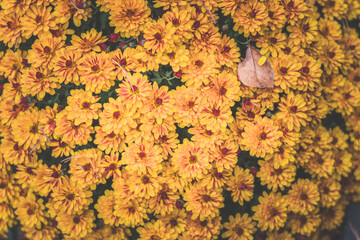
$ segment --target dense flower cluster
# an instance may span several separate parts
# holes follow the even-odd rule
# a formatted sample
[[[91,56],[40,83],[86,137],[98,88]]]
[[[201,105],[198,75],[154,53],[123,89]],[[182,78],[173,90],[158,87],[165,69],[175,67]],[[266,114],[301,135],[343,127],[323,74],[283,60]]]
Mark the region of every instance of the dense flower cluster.
[[[100,0],[8,0],[0,2],[0,40],[7,50],[0,52],[0,238],[5,237],[10,227],[19,226],[28,239],[216,239],[220,237],[236,240],[250,239],[319,239],[335,233],[341,224],[347,203],[360,200],[360,39],[354,23],[360,17],[360,2],[356,0],[314,1],[292,0],[171,0],[132,0],[122,1]],[[274,72],[274,89],[245,87],[238,79],[237,66],[245,52],[247,40],[269,59]]]

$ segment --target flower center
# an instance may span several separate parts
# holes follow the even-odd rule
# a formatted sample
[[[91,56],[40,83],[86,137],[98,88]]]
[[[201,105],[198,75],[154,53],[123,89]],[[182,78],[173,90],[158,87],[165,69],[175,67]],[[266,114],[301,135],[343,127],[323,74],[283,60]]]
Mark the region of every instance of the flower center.
[[[283,170],[280,168],[276,169],[275,170],[276,175],[278,175],[282,174]]]
[[[223,178],[223,174],[216,171],[214,174],[215,177],[219,179]]]
[[[139,158],[142,159],[146,157],[146,153],[142,152],[141,152],[139,153],[138,154]]]
[[[74,200],[75,196],[73,193],[68,193],[66,196],[67,199],[71,201]]]
[[[7,27],[12,30],[13,29],[15,28],[15,23],[10,21],[7,22]]]
[[[324,187],[323,190],[324,193],[327,194],[331,191],[330,190],[328,187]]]
[[[160,194],[161,199],[164,200],[169,199],[169,198],[166,192],[162,191]]]
[[[196,163],[197,161],[197,157],[195,155],[191,155],[189,158],[189,162],[192,164]]]
[[[59,178],[61,176],[59,172],[55,170],[54,170],[52,174],[51,173],[51,177],[55,178]]]
[[[128,64],[127,63],[126,59],[121,59],[119,63],[119,64],[124,67]]]
[[[113,114],[113,118],[118,119],[119,119],[120,115],[120,111],[115,111]]]
[[[210,130],[206,130],[205,133],[206,135],[211,136],[213,135],[213,132]]]
[[[276,44],[277,43],[277,39],[273,37],[271,38],[270,39],[270,43],[272,44]]]
[[[48,55],[51,53],[51,48],[47,46],[45,46],[44,48],[44,52],[47,56]]]
[[[172,24],[175,26],[179,26],[179,22],[180,23],[178,19],[176,18],[175,18],[172,20]]]
[[[82,105],[83,109],[89,109],[90,107],[90,103],[88,102],[84,102]]]
[[[144,184],[148,184],[150,181],[149,177],[145,176],[142,178],[142,183]]]
[[[301,70],[302,73],[304,74],[308,74],[309,72],[309,67],[303,67]]]
[[[268,14],[270,18],[272,18],[274,14],[274,12],[273,11],[269,11]]]
[[[193,108],[195,104],[194,101],[189,101],[188,104],[188,108],[191,109]]]
[[[163,101],[162,98],[157,97],[155,100],[155,105],[158,106],[162,105]]]
[[[132,206],[128,208],[129,213],[134,214],[136,209],[134,209],[136,208]]]
[[[297,111],[297,106],[292,106],[289,108],[290,112],[295,114]]]
[[[27,212],[28,215],[33,215],[34,213],[35,212],[31,209],[28,209]]]
[[[285,67],[281,67],[280,70],[280,71],[282,74],[286,74],[288,71],[289,70]]]
[[[199,28],[200,26],[200,21],[195,21],[193,25],[192,24],[192,29],[195,30]]]
[[[204,63],[202,61],[198,60],[195,62],[195,65],[200,68],[201,67],[202,67]]]
[[[157,41],[161,41],[162,39],[162,35],[160,33],[156,33],[154,36]]]
[[[30,128],[30,132],[34,134],[38,132],[38,127],[36,123],[35,125],[34,125]]]
[[[152,235],[150,238],[150,240],[161,240],[161,238],[157,235]]]
[[[262,140],[266,140],[267,138],[267,134],[264,132],[263,131],[260,135],[260,139]]]
[[[206,194],[202,196],[202,200],[205,202],[209,202],[211,199],[212,198],[208,195]]]
[[[310,29],[309,24],[305,24],[304,26],[303,24],[303,29],[304,31],[308,31]]]
[[[42,19],[42,17],[40,16],[36,16],[35,21],[37,24],[41,23]]]
[[[126,15],[129,19],[130,18],[135,15],[135,11],[131,9],[128,9],[126,13]]]
[[[116,164],[112,163],[111,163],[109,167],[110,171],[111,169],[112,171],[116,169]]]
[[[224,155],[228,155],[230,151],[230,150],[226,148],[222,148],[224,149],[221,149],[221,154]]]
[[[302,193],[300,197],[302,201],[303,199],[304,201],[308,199],[308,196],[304,193]]]
[[[65,65],[67,68],[71,68],[73,64],[71,60],[66,60]]]
[[[235,228],[236,235],[237,234],[239,237],[242,236],[244,231],[243,230],[243,229],[238,226]]]
[[[220,110],[218,109],[213,109],[212,112],[213,116],[218,117],[220,114]]]
[[[166,135],[164,135],[160,137],[160,141],[163,143],[165,143],[169,140],[168,139]]]
[[[36,72],[36,75],[35,75],[38,80],[39,78],[39,80],[43,78],[44,77],[43,73],[39,72]]]
[[[139,89],[136,85],[132,85],[132,87],[130,87],[132,93],[138,93]]]
[[[75,216],[73,219],[73,222],[76,224],[80,223],[80,217],[79,216]]]
[[[219,95],[223,96],[224,95],[226,94],[227,90],[226,88],[222,87],[219,89]]]
[[[284,53],[288,55],[289,53],[290,55],[291,49],[289,47],[285,47],[283,50]]]
[[[287,5],[288,8],[293,8],[294,6],[294,2],[292,1],[290,1]]]
[[[256,17],[256,13],[253,9],[249,14],[250,18],[255,18]]]
[[[3,182],[1,182],[0,185],[0,189],[3,189],[7,187],[7,184]]]
[[[339,140],[335,137],[333,137],[333,139],[332,144],[336,144],[338,141]]]
[[[29,167],[26,169],[26,172],[31,175],[34,175],[33,168]]]
[[[171,220],[169,221],[171,226],[173,227],[178,225],[178,223],[176,219],[175,218],[171,218],[173,219],[169,219]]]
[[[175,205],[178,209],[182,209],[184,204],[182,201],[178,200],[179,201],[176,201]]]
[[[223,50],[223,53],[229,53],[231,49],[229,46],[225,46]]]
[[[99,65],[95,65],[91,67],[91,70],[95,73],[99,72],[100,68]]]
[[[175,55],[175,53],[173,52],[169,53],[168,55],[170,59],[174,59]]]
[[[247,115],[248,117],[253,119],[255,117],[255,113],[254,113],[250,111],[246,113],[248,114]]]
[[[335,57],[335,53],[333,52],[329,52],[328,55],[331,59]]]

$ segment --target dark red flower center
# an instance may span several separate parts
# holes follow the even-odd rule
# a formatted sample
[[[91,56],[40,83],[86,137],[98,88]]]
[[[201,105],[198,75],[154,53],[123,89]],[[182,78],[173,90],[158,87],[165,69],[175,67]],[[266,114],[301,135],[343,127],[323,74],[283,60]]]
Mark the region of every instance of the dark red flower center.
[[[188,108],[191,109],[193,108],[195,104],[194,101],[189,101],[188,104]]]
[[[118,119],[120,116],[120,111],[115,111],[113,114],[113,118]]]
[[[195,65],[198,67],[202,67],[204,63],[202,61],[198,60],[195,62]]]
[[[182,201],[178,200],[179,201],[176,201],[175,205],[178,209],[182,209],[184,204]]]
[[[15,23],[10,21],[7,22],[7,27],[10,29],[14,29],[15,27]]]
[[[275,170],[275,174],[278,175],[282,174],[283,170],[280,168],[276,169]]]
[[[73,64],[74,63],[70,60],[66,60],[65,65],[67,68],[71,68]]]
[[[116,165],[117,164],[111,163],[109,166],[109,170],[113,171],[114,170],[117,168]]]
[[[289,53],[290,55],[291,49],[289,47],[285,47],[283,50],[284,53],[288,55]]]
[[[192,26],[192,29],[195,30],[199,28],[200,26],[200,20],[199,22],[198,20],[194,22]]]
[[[178,224],[177,220],[175,218],[171,218],[173,219],[169,219],[171,220],[169,221],[172,228],[173,227],[178,225]]]
[[[288,8],[293,8],[294,6],[294,2],[292,1],[290,1],[287,5]]]
[[[180,23],[178,19],[176,18],[175,18],[172,20],[172,24],[175,26],[179,26],[179,22]]]
[[[131,206],[129,207],[128,208],[129,213],[133,214],[134,212],[135,214],[135,209],[136,211],[135,207]]]
[[[269,11],[268,14],[271,19],[274,15],[274,12],[273,11]]]
[[[231,49],[229,46],[225,46],[223,50],[223,53],[229,53]]]
[[[288,71],[289,70],[285,67],[281,67],[280,70],[280,71],[282,74],[286,74]]]
[[[81,220],[79,216],[75,216],[74,218],[73,216],[73,222],[76,224],[80,223],[80,219]]]
[[[202,227],[206,227],[208,223],[208,220],[202,220],[204,221],[200,221],[200,224]]]
[[[169,59],[174,59],[175,55],[175,53],[173,52],[172,52],[167,55],[171,58]]]
[[[228,155],[230,151],[230,150],[226,148],[222,148],[221,150],[221,154],[224,155]]]
[[[28,209],[27,212],[28,215],[33,215],[34,213],[33,209]]]
[[[84,102],[82,105],[83,109],[89,109],[90,107],[90,103],[88,102]]]
[[[59,178],[61,176],[59,172],[55,170],[54,170],[52,174],[51,173],[51,177],[55,178]]]
[[[213,109],[212,112],[213,116],[218,117],[220,114],[220,110],[218,109]]]
[[[142,178],[142,183],[144,184],[148,184],[150,181],[149,177],[145,176]]]
[[[156,33],[154,36],[157,41],[161,41],[162,39],[162,35],[160,33]]]
[[[113,132],[112,132],[106,136],[109,138],[114,138],[115,137],[115,133]]]
[[[91,67],[91,70],[95,73],[99,72],[100,68],[99,65],[95,65]]]
[[[277,39],[273,37],[271,38],[270,39],[270,43],[272,44],[276,44],[277,43]]]
[[[222,86],[219,90],[219,95],[221,95],[222,96],[226,94],[227,90],[227,89]]]
[[[38,125],[37,124],[33,125],[30,129],[30,132],[34,134],[38,132]]]
[[[163,101],[163,99],[158,97],[155,99],[155,105],[158,106],[162,105]]]
[[[296,113],[297,111],[297,106],[291,106],[289,109],[291,113]]]
[[[211,136],[213,135],[213,132],[210,130],[206,130],[205,133],[206,135]]]
[[[335,52],[329,52],[328,55],[331,59],[335,57]]]
[[[333,137],[333,139],[332,144],[336,144],[338,141],[339,140],[335,137]]]
[[[130,87],[131,92],[133,93],[137,93],[139,90],[139,89],[136,85],[132,85],[132,87]]]
[[[307,201],[308,197],[305,193],[302,193],[300,197],[300,199],[305,201],[306,199]]]
[[[43,78],[44,77],[43,73],[39,72],[36,72],[36,75],[35,75],[38,80],[39,78],[39,80]]]
[[[141,152],[139,153],[138,154],[139,158],[142,159],[146,157],[147,156],[145,152]]]
[[[223,178],[223,174],[216,171],[214,174],[215,177],[219,179]]]
[[[360,76],[358,75],[354,77],[354,81],[356,82],[360,82]]]
[[[212,199],[211,198],[209,195],[205,194],[206,195],[202,195],[202,199],[204,202],[208,202]]]
[[[129,18],[135,15],[135,11],[131,9],[128,9],[126,12],[126,16]]]
[[[0,185],[0,189],[3,189],[7,187],[7,184],[3,182],[1,182]]]
[[[34,175],[33,168],[32,167],[28,167],[26,170],[27,173],[31,175]]]
[[[255,113],[250,111],[246,113],[248,114],[247,115],[248,117],[253,119],[255,117]]]
[[[264,132],[263,131],[260,135],[260,139],[262,140],[266,140],[267,138],[267,134]]]
[[[160,141],[163,143],[166,143],[168,141],[168,137],[165,135],[164,135],[160,137]]]
[[[72,193],[68,193],[66,196],[67,199],[71,201],[75,199],[75,195]]]
[[[304,24],[303,26],[303,30],[306,31],[308,31],[310,29],[309,24]]]
[[[42,19],[42,17],[40,16],[36,16],[35,20],[37,24],[41,23]]]
[[[243,235],[244,231],[243,229],[238,226],[235,228],[236,235],[237,234],[239,237]]]
[[[150,240],[161,240],[161,238],[157,235],[151,235]]]
[[[330,190],[328,187],[324,187],[323,190],[324,193],[327,194],[331,191]]]
[[[189,162],[193,164],[197,162],[197,157],[195,155],[191,155],[189,158]]]
[[[91,167],[91,165],[92,164],[88,163],[84,165],[83,168],[85,171],[90,171]]]
[[[124,58],[120,60],[119,64],[123,67],[125,67],[127,64],[127,60]]]
[[[255,18],[256,17],[256,13],[253,9],[249,14],[250,19],[251,18]]]
[[[164,191],[163,190],[160,194],[160,196],[162,200],[165,200],[169,199],[168,194]]]
[[[48,55],[51,53],[51,48],[47,46],[45,46],[44,49],[44,53]]]
[[[303,74],[308,74],[309,72],[309,67],[306,66],[302,68],[301,71]]]

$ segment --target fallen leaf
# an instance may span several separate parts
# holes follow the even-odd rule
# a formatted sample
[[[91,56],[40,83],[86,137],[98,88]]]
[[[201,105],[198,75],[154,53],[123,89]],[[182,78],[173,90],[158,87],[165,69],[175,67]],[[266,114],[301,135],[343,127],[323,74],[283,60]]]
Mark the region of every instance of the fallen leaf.
[[[274,88],[274,73],[269,61],[267,59],[262,66],[259,65],[259,60],[263,57],[260,53],[258,49],[250,45],[248,45],[244,61],[240,62],[238,66],[238,76],[241,82],[245,85],[250,87],[263,88]]]

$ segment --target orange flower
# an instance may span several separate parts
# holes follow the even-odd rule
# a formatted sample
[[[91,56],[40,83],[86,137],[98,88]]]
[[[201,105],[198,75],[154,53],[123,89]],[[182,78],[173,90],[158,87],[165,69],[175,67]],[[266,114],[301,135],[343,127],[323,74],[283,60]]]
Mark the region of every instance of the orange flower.
[[[154,52],[161,53],[170,48],[174,47],[173,35],[175,31],[175,29],[176,28],[172,27],[172,24],[166,23],[164,19],[160,18],[157,22],[147,24],[145,29],[144,30],[144,37],[145,39],[144,48],[148,50]]]
[[[9,14],[5,14],[5,11],[1,11],[0,14],[0,22],[3,24],[0,24],[0,41],[2,41],[6,44],[8,48],[15,47],[16,49],[23,40],[23,36],[22,38],[21,33],[20,16],[18,15],[13,13]]]
[[[65,1],[55,2],[54,16],[56,17],[57,24],[58,23],[65,23],[69,21],[72,16],[74,24],[78,28],[81,24],[81,20],[86,20],[91,17],[92,8],[87,5],[91,3],[90,1],[78,0],[73,0],[69,1]]]
[[[21,20],[21,24],[23,32],[23,36],[27,39],[28,39],[33,35],[35,36],[39,34],[43,34],[49,31],[50,30],[55,30],[56,28],[56,24],[54,20],[54,16],[51,13],[51,7],[46,7],[34,5],[31,5],[29,9],[26,11],[25,15]]]
[[[42,67],[46,68],[53,59],[57,54],[58,51],[63,47],[64,43],[61,39],[62,38],[39,38],[33,43],[32,47],[33,48],[29,50],[28,55],[29,63],[31,63],[32,67]]]
[[[67,48],[62,48],[54,58],[53,63],[54,61],[54,65],[53,70],[55,75],[59,77],[59,82],[67,84],[72,82],[79,86],[80,83],[79,79],[80,77],[78,71],[78,64],[81,57],[80,53],[76,51],[70,50]]]
[[[84,53],[88,53],[91,51],[98,52],[102,51],[101,50],[99,46],[100,44],[106,42],[106,37],[102,36],[102,32],[97,32],[93,27],[91,30],[86,32],[87,33],[81,33],[80,37],[76,35],[72,35],[71,44],[73,44],[69,46],[69,50],[73,50]]]

